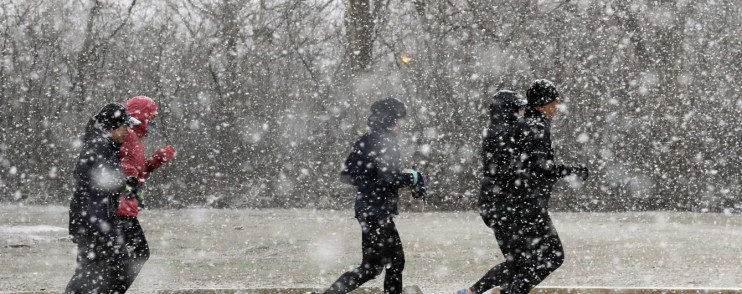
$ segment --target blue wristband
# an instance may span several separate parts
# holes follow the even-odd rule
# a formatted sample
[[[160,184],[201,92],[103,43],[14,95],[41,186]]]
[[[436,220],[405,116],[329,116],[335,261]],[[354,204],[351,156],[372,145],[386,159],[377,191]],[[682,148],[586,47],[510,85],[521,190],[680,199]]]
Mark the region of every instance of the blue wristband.
[[[416,185],[418,181],[418,172],[413,170],[412,174],[413,176],[413,185]]]

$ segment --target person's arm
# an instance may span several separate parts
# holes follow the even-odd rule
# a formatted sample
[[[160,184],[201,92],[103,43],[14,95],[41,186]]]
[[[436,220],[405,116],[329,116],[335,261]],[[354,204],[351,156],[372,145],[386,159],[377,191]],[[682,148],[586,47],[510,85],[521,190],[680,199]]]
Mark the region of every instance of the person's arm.
[[[363,185],[365,181],[369,180],[365,176],[369,167],[367,166],[368,158],[364,154],[366,145],[363,137],[355,143],[344,164],[340,174],[340,182],[347,184],[357,186]]]
[[[107,234],[111,233],[113,212],[118,207],[114,207],[118,198],[126,189],[126,180],[123,175],[123,171],[120,165],[120,159],[116,153],[111,147],[104,143],[93,144],[88,157],[83,166],[81,173],[84,187],[86,188],[87,203],[86,204],[87,218],[91,225],[91,229],[102,234]]]
[[[173,159],[176,153],[175,149],[172,146],[166,145],[158,148],[148,160],[147,158],[147,171],[150,172],[155,170],[159,168],[164,164],[169,161]]]
[[[401,162],[399,151],[399,147],[396,143],[384,141],[377,146],[380,148],[374,148],[374,160],[376,167],[376,184],[379,186],[395,187],[397,188],[411,186],[416,184],[414,172],[412,173],[404,173],[400,170]]]
[[[87,165],[87,158],[85,155],[84,151],[81,151],[78,158],[73,175],[75,188],[73,194],[70,200],[69,223],[69,233],[74,243],[76,243],[87,235],[88,229],[90,227],[87,209],[88,201],[87,192],[88,194],[89,176],[86,169]]]
[[[588,179],[588,169],[581,165],[567,165],[555,163],[552,155],[550,133],[542,129],[538,129],[526,138],[531,141],[526,142],[525,146],[533,146],[532,151],[528,152],[531,163],[529,171],[532,176],[555,179],[563,178],[567,176],[574,175],[584,180]]]
[[[139,173],[138,169],[131,162],[128,158],[123,158],[121,164],[123,171],[125,177],[134,176],[134,177],[138,177]]]
[[[555,164],[551,155],[551,144],[550,135],[548,131],[542,128],[534,127],[529,132],[524,138],[524,154],[526,157],[526,163],[524,166],[526,174],[531,178],[552,179],[556,179],[564,176],[564,166]]]
[[[483,137],[481,154],[482,162],[482,174],[485,179],[482,180],[487,181],[492,179],[495,174],[497,170],[497,166],[495,162],[495,151],[494,149],[492,131],[488,129],[485,132],[485,136]]]

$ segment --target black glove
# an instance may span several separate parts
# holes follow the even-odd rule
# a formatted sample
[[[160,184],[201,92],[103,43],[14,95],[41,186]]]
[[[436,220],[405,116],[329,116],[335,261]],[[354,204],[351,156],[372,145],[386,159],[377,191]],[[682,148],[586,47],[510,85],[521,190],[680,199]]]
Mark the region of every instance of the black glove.
[[[128,199],[136,197],[139,193],[140,188],[139,185],[139,181],[136,177],[132,176],[130,176],[125,179],[125,187],[124,196],[127,200]]]
[[[415,198],[421,199],[425,200],[427,193],[425,179],[422,173],[418,171],[418,180],[417,184],[412,187],[411,186],[412,192],[412,196]]]
[[[570,168],[570,173],[574,175],[584,181],[588,179],[589,175],[589,171],[588,168],[582,165],[577,165]]]

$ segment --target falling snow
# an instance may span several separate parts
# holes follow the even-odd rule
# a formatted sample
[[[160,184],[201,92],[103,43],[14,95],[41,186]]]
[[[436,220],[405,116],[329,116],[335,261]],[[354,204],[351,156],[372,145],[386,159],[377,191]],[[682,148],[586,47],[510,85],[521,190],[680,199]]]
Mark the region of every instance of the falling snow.
[[[557,162],[585,164],[591,172],[587,182],[572,176],[556,185],[550,203],[568,251],[566,270],[545,282],[551,285],[604,283],[613,286],[732,286],[742,282],[735,257],[724,260],[701,249],[739,252],[738,243],[719,234],[705,241],[701,232],[729,229],[738,238],[742,208],[742,37],[742,1],[633,1],[569,0],[515,1],[287,0],[267,1],[227,0],[91,0],[69,1],[17,0],[0,3],[0,263],[17,267],[0,272],[0,289],[35,291],[41,288],[58,290],[74,270],[74,246],[67,237],[67,210],[76,185],[72,175],[80,152],[86,123],[105,104],[145,94],[158,103],[157,124],[143,140],[148,157],[165,144],[178,150],[174,159],[146,180],[147,208],[139,214],[153,251],[144,272],[165,272],[138,282],[176,288],[180,268],[198,282],[233,268],[235,276],[203,285],[221,287],[276,285],[327,286],[341,271],[358,262],[358,236],[343,238],[347,226],[357,229],[351,218],[357,190],[337,180],[355,140],[368,130],[369,106],[381,98],[396,97],[407,106],[406,124],[399,139],[403,168],[415,167],[427,176],[427,204],[414,204],[407,188],[399,190],[406,215],[399,220],[412,281],[464,287],[501,257],[490,241],[495,241],[474,213],[480,188],[482,139],[492,95],[505,88],[523,94],[534,79],[550,79],[559,89],[560,101],[551,128]],[[102,187],[119,187],[123,171],[103,169],[94,173],[93,181]],[[580,223],[582,216],[591,220],[590,228],[615,232],[614,243],[594,240]],[[313,226],[286,233],[277,223],[305,216]],[[444,232],[418,232],[406,220],[425,226],[425,219],[442,223]],[[249,280],[261,262],[277,263],[258,281]],[[708,278],[690,278],[688,265],[702,263]],[[289,248],[298,269],[272,257]],[[677,253],[656,261],[652,250]],[[233,214],[244,213],[261,216],[244,220]],[[623,252],[615,260],[604,256],[608,252]],[[467,249],[469,257],[447,257]],[[219,237],[206,228],[218,223]],[[648,242],[634,238],[634,234],[656,239]],[[579,266],[594,266],[596,271],[582,272]],[[220,237],[241,243],[226,246]],[[470,220],[458,224],[459,212]],[[162,214],[183,221],[169,223]],[[235,260],[217,259],[225,253]],[[646,255],[627,254],[639,250]],[[307,234],[299,239],[288,235]]]

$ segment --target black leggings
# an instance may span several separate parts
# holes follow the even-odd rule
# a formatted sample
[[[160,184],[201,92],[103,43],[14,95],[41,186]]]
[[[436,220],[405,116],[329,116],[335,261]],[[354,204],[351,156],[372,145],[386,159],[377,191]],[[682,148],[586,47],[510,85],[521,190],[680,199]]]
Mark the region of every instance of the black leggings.
[[[75,272],[65,289],[65,294],[83,294],[92,293],[105,294],[117,292],[124,278],[121,262],[122,256],[120,244],[117,244],[117,239],[115,235],[109,235],[107,236],[98,236],[81,238],[77,242],[77,262]]]
[[[123,263],[124,278],[120,289],[120,293],[126,292],[138,275],[144,265],[150,256],[150,252],[146,238],[137,218],[126,216],[118,216],[117,228],[125,243],[126,250],[123,254]]]
[[[547,212],[543,211],[534,212],[525,210],[522,206],[512,205],[503,205],[499,207],[483,205],[480,213],[486,225],[494,230],[495,235],[505,260],[488,271],[480,280],[470,287],[472,293],[482,293],[499,285],[501,294],[526,294],[554,271],[561,266],[564,260],[564,251],[559,237]]]
[[[344,273],[324,294],[330,294],[347,293],[354,290],[366,282],[375,278],[386,268],[386,273],[384,283],[384,290],[386,294],[398,293],[402,293],[402,274],[405,262],[402,244],[393,219],[391,217],[380,220],[374,218],[358,219],[362,229],[362,242],[363,258],[360,266],[351,271]]]

